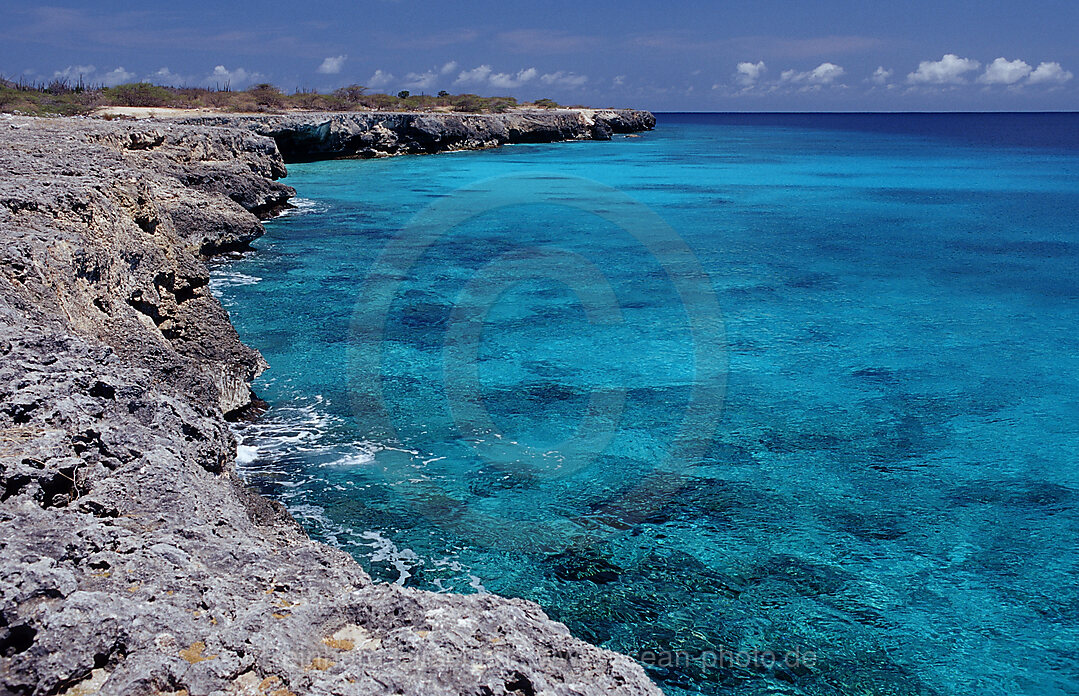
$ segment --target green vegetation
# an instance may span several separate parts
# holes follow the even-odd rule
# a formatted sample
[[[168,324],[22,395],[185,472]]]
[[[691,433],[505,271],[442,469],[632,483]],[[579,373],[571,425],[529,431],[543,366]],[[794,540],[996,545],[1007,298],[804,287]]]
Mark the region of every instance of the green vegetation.
[[[33,115],[71,115],[88,114],[102,107],[151,107],[192,109],[201,108],[237,112],[280,112],[292,110],[341,111],[362,110],[403,111],[433,111],[475,113],[500,113],[517,108],[560,108],[552,99],[541,99],[531,103],[519,103],[514,97],[485,97],[473,94],[452,95],[443,90],[437,96],[412,94],[403,90],[396,95],[370,94],[362,85],[348,85],[328,94],[300,89],[288,95],[269,83],[258,84],[243,91],[233,91],[227,86],[217,89],[161,86],[143,82],[107,87],[57,80],[47,83],[14,82],[0,77],[0,112],[15,112]]]

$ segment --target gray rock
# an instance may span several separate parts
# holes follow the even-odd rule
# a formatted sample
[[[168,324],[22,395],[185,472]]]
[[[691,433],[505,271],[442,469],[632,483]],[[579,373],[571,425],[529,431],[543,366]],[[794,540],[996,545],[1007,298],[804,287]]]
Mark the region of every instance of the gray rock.
[[[365,158],[407,154],[427,154],[446,151],[488,148],[513,143],[537,143],[592,139],[609,141],[613,133],[628,133],[653,129],[655,117],[650,112],[634,110],[557,109],[550,110],[516,111],[500,114],[445,114],[378,112],[293,113],[278,115],[221,115],[186,118],[183,122],[243,129],[273,138],[287,162],[318,160],[332,158]]]
[[[293,191],[275,180],[286,172],[274,141],[245,129],[176,124],[0,117],[0,692],[19,694],[107,693],[272,694],[658,694],[636,662],[576,640],[532,603],[486,595],[441,595],[375,584],[349,555],[310,540],[280,506],[246,489],[233,472],[235,444],[224,415],[250,401],[249,383],[265,366],[259,353],[241,344],[224,310],[209,293],[205,254],[243,246],[263,232],[259,218],[286,203]],[[458,148],[473,140],[471,126],[446,123],[442,141]],[[388,132],[375,139],[409,151],[419,137]]]

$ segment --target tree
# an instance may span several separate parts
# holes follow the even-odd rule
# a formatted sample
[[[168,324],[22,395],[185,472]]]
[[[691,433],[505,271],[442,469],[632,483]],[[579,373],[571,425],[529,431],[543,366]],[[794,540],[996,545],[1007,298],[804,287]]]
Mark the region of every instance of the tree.
[[[445,90],[440,90],[437,96],[440,98],[444,98],[450,96],[449,92]]]
[[[334,96],[351,103],[356,103],[362,98],[368,87],[356,84],[347,86],[338,89],[334,92]]]
[[[410,92],[407,90],[403,90],[399,92],[398,92],[397,96],[401,99],[406,99],[410,96]]]

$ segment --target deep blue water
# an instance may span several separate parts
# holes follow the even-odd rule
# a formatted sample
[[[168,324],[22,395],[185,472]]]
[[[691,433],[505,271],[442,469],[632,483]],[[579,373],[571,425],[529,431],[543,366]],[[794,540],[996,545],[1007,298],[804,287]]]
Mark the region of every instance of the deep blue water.
[[[1079,694],[1079,288],[1079,117],[1072,115],[795,116],[661,115],[658,128],[642,137],[372,161],[328,162],[289,166],[302,207],[271,223],[255,251],[218,269],[213,282],[245,340],[261,350],[272,367],[255,387],[273,406],[260,423],[243,428],[242,468],[253,485],[285,502],[314,535],[351,551],[376,578],[428,589],[494,592],[533,599],[584,639],[643,658],[666,694]],[[792,666],[774,666],[762,651],[797,654]]]

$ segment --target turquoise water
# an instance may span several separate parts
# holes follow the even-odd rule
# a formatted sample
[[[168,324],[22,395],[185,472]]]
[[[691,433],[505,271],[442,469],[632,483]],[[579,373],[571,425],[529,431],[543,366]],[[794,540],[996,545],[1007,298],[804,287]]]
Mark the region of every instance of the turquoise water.
[[[798,118],[661,116],[657,130],[637,138],[382,160],[291,165],[301,207],[269,224],[255,251],[216,269],[214,285],[246,342],[259,348],[272,366],[255,388],[273,407],[258,424],[242,426],[241,470],[256,487],[283,501],[315,536],[349,550],[376,578],[431,590],[486,591],[532,599],[581,638],[638,657],[667,694],[1079,694],[1079,372],[1079,152],[1073,144],[1079,118],[917,122],[917,128],[897,117]]]

